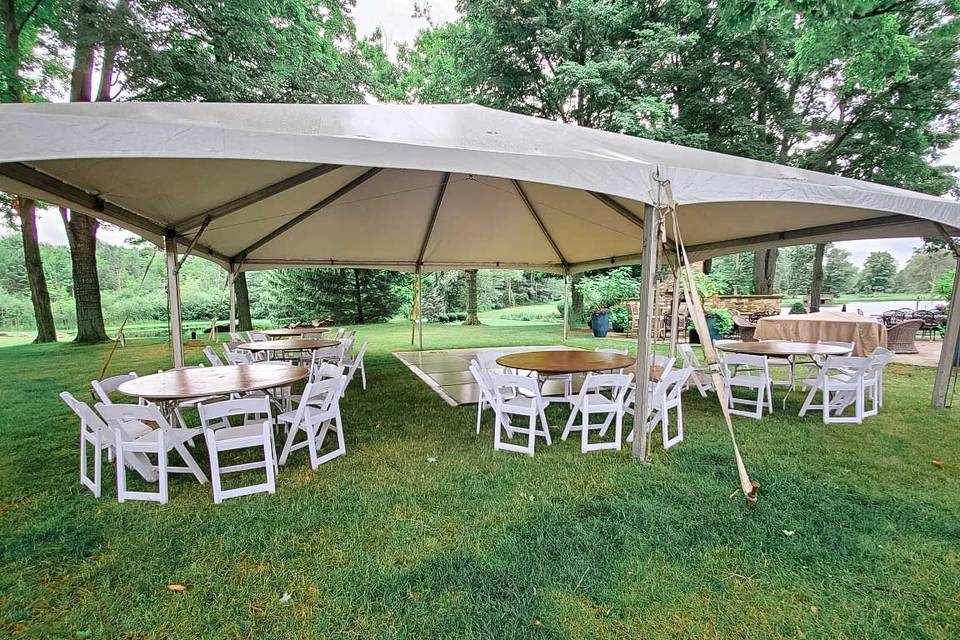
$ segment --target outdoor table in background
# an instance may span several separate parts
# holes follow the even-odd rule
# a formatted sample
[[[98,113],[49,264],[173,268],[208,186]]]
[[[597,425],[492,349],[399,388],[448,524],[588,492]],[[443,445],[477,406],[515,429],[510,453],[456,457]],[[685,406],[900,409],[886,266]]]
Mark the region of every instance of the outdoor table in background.
[[[310,327],[286,328],[278,328],[265,330],[261,332],[270,338],[286,338],[299,337],[304,334],[312,334],[329,332],[329,327]]]
[[[276,352],[295,351],[300,352],[302,360],[302,353],[309,351],[313,351],[338,346],[340,343],[334,340],[316,339],[307,339],[298,338],[294,339],[283,339],[245,343],[237,345],[235,349],[241,349],[256,353],[264,352],[268,362],[271,358],[271,353]]]
[[[509,354],[497,358],[496,362],[503,367],[537,372],[541,376],[546,376],[616,370],[635,365],[636,359],[630,356],[602,352],[575,350],[546,350],[544,351],[528,351]]]
[[[852,355],[859,356],[870,355],[877,346],[887,346],[887,329],[883,324],[871,318],[854,313],[831,311],[823,311],[815,313],[770,316],[759,319],[754,336],[759,340],[783,340],[804,343],[814,343],[826,341],[841,342],[850,342],[854,345]]]

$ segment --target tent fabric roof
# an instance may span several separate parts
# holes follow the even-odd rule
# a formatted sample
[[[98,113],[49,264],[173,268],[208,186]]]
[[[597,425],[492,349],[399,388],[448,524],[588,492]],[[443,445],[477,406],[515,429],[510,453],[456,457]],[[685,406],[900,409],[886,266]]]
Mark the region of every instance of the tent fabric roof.
[[[693,260],[759,247],[861,238],[931,236],[960,228],[960,203],[896,188],[467,105],[299,105],[183,103],[76,103],[0,105],[4,144],[0,150],[0,189],[73,207],[158,241],[174,232],[183,244],[225,266],[241,261],[244,269],[305,265],[437,270],[445,268],[492,267],[578,271],[639,260],[645,204],[656,204],[651,189],[653,175],[670,180],[681,232]]]

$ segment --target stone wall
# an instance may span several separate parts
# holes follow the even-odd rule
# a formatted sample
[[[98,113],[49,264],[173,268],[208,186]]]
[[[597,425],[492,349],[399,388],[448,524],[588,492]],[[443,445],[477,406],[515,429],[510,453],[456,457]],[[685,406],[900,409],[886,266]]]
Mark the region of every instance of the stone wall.
[[[780,313],[782,306],[782,302],[783,296],[777,295],[729,295],[725,296],[719,296],[716,301],[715,305],[733,311],[737,311],[744,315],[749,315],[755,313],[766,313],[773,312]]]

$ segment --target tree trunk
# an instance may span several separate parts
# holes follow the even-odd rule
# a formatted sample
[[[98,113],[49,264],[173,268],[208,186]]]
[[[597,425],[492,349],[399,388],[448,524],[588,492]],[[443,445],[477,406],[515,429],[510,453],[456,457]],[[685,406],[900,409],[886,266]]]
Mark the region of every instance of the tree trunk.
[[[707,258],[702,263],[702,273],[705,275],[709,275],[712,271],[712,259]]]
[[[241,271],[234,279],[236,312],[237,316],[237,331],[249,331],[253,329],[249,300],[249,294],[245,272]]]
[[[754,252],[754,295],[769,295],[773,292],[778,252],[778,248],[770,248],[768,249],[759,249]]]
[[[77,332],[76,343],[91,343],[109,340],[104,328],[101,304],[100,288],[96,258],[96,233],[99,223],[96,219],[61,208],[61,212],[65,226],[71,251],[74,291],[77,320]]]
[[[478,269],[465,269],[466,287],[466,318],[463,323],[465,325],[480,325],[477,312],[478,302],[477,280],[478,274]]]
[[[824,260],[825,244],[821,243],[816,245],[813,267],[812,280],[810,291],[810,300],[809,309],[811,313],[816,312],[820,310],[820,303],[823,281],[823,264]]]
[[[43,269],[37,236],[34,200],[20,197],[16,199],[20,221],[23,244],[25,265],[28,277],[37,330],[37,336],[34,342],[39,343],[55,342],[57,340],[55,324],[53,319],[49,294]]]
[[[569,323],[571,327],[577,326],[581,326],[584,315],[584,301],[582,293],[579,290],[578,285],[582,277],[582,273],[578,273],[571,276],[570,287],[571,297],[569,313]]]
[[[15,5],[15,0],[0,0],[0,17],[2,17],[4,30],[4,40],[7,47],[9,59],[8,64],[13,73],[10,73],[8,90],[11,94],[12,102],[23,102],[23,83],[20,74],[21,69],[20,42],[21,25],[17,24]]]
[[[361,274],[359,269],[353,269],[354,275],[354,293],[355,297],[356,313],[355,315],[357,324],[364,324],[365,320],[362,298],[362,293]]]

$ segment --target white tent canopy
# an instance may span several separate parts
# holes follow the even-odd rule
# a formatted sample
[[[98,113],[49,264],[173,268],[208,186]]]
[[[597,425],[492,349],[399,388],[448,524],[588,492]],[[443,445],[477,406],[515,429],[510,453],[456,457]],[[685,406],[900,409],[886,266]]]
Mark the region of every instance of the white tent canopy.
[[[960,229],[960,203],[876,184],[557,123],[473,106],[187,104],[123,103],[3,105],[0,110],[4,144],[0,151],[0,188],[86,211],[158,242],[172,230],[186,246],[203,229],[194,249],[226,266],[235,261],[243,270],[298,265],[375,267],[412,271],[470,267],[512,267],[568,272],[640,260],[644,204],[654,204],[650,186],[653,173],[670,180],[685,242],[694,260],[750,248],[843,239],[942,235],[941,226]]]
[[[0,105],[0,189],[67,206],[119,225],[166,246],[169,279],[175,283],[179,248],[209,257],[232,271],[290,266],[347,266],[419,271],[455,268],[526,268],[567,274],[604,266],[644,261],[649,274],[657,258],[657,205],[676,205],[677,222],[692,261],[758,247],[870,238],[960,235],[960,203],[886,186],[465,105],[456,106],[76,103]],[[934,396],[945,399],[951,354],[960,328],[960,314],[952,314]],[[650,321],[652,278],[641,289],[641,327]],[[171,322],[179,329],[179,288],[170,287]],[[638,340],[638,358],[650,359],[649,345]],[[182,346],[174,342],[175,363],[182,364]],[[666,219],[666,236],[675,240],[677,230]]]

